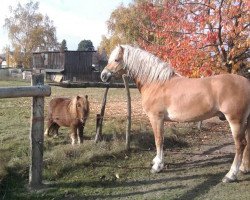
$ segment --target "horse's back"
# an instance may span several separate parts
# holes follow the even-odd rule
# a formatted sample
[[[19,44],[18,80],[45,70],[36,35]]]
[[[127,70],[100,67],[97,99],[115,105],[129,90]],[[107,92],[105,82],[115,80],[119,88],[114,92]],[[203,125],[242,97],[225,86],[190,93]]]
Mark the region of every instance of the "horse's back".
[[[163,84],[151,84],[142,89],[142,102],[145,112],[149,115],[157,115],[164,113],[165,120],[180,121],[195,121],[207,119],[214,116],[221,116],[221,113],[233,113],[234,115],[240,112],[248,112],[250,105],[250,81],[243,77],[236,75],[227,74],[223,75],[219,75],[203,78],[192,78],[176,77]]]

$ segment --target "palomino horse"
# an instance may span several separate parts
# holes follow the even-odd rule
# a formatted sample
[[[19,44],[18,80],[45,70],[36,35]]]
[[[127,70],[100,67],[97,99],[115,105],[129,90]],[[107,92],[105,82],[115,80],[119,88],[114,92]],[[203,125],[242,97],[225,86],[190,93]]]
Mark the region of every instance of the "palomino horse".
[[[144,110],[148,116],[153,129],[157,153],[156,157],[153,159],[151,173],[159,172],[164,168],[163,153],[163,143],[164,121],[191,122],[204,120],[216,116],[225,117],[229,123],[235,144],[236,150],[234,160],[230,169],[222,181],[225,182],[231,182],[236,180],[238,171],[240,170],[245,173],[250,172],[250,80],[238,75],[228,74],[219,75],[205,78],[188,78],[182,77],[176,73],[170,65],[162,61],[155,56],[143,50],[126,45],[122,45],[116,47],[111,54],[107,65],[101,73],[101,78],[104,82],[108,81],[113,75],[118,76],[127,73],[135,82],[142,96],[142,105]]]

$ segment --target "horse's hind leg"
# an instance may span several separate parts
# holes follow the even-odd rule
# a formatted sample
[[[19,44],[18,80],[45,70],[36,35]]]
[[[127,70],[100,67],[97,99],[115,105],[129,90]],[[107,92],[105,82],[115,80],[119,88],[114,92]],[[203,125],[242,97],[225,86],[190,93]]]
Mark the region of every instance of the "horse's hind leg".
[[[51,129],[53,136],[54,134],[54,138],[55,137],[59,135],[59,131],[58,133],[60,127],[56,122],[55,124],[54,122],[53,127],[51,127],[52,131]]]
[[[247,127],[245,135],[247,145],[246,146],[244,150],[243,155],[242,163],[240,167],[240,171],[243,173],[249,173],[250,171],[250,117],[249,115],[247,123]]]
[[[58,136],[58,131],[60,126],[58,124],[51,122],[53,123],[49,123],[47,128],[44,133],[45,136],[52,136],[53,135],[54,136]]]
[[[243,149],[244,151],[245,144],[244,140],[245,140],[244,134],[246,129],[245,123],[243,123],[238,120],[229,120],[229,123],[232,133],[235,144],[235,155],[234,160],[231,166],[230,170],[223,179],[222,181],[225,183],[228,182],[232,182],[236,181],[237,177],[237,174],[239,170],[239,168],[241,164],[243,153]]]
[[[53,124],[54,124],[53,120],[49,119],[47,123],[47,128],[44,133],[45,136],[51,136],[50,134],[51,132],[52,127],[53,129]]]
[[[150,121],[153,129],[155,140],[155,142],[157,153],[156,157],[153,159],[152,163],[153,165],[151,171],[152,173],[156,173],[161,171],[164,167],[163,155],[163,151],[164,131],[164,124],[163,119],[152,117],[150,117]]]

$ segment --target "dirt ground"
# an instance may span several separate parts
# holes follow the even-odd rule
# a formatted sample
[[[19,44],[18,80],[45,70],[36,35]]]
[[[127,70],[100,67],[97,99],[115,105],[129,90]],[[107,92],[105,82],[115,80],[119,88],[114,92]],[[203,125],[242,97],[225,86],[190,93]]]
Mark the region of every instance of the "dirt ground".
[[[132,109],[132,130],[131,151],[126,151],[124,138],[126,127],[126,120],[127,108],[125,91],[121,89],[110,89],[107,102],[103,125],[103,133],[107,139],[97,144],[93,143],[95,131],[96,114],[100,112],[100,107],[102,100],[104,89],[100,88],[67,89],[65,88],[53,87],[52,96],[46,99],[46,108],[50,99],[58,95],[71,96],[78,94],[88,94],[91,101],[91,112],[85,128],[86,132],[84,144],[73,148],[70,144],[65,128],[58,138],[45,139],[45,155],[44,180],[48,182],[49,190],[30,193],[25,186],[28,182],[28,171],[29,157],[28,136],[30,115],[29,110],[31,102],[21,99],[17,99],[2,101],[2,107],[12,109],[9,115],[4,114],[6,110],[2,110],[0,115],[7,123],[1,124],[1,155],[6,154],[3,160],[6,164],[6,158],[11,158],[0,191],[0,199],[30,199],[34,200],[52,199],[56,200],[105,199],[170,200],[195,200],[214,199],[221,200],[250,199],[250,174],[246,175],[239,173],[238,182],[224,185],[221,181],[230,168],[234,155],[234,143],[227,121],[221,121],[216,117],[203,121],[201,131],[197,127],[197,123],[177,123],[169,122],[165,123],[165,132],[164,151],[165,167],[162,172],[155,174],[150,174],[151,162],[156,153],[152,129],[148,119],[141,107],[141,98],[139,92],[135,89],[131,89]],[[12,108],[13,105],[21,109]],[[18,119],[14,120],[17,115]]]

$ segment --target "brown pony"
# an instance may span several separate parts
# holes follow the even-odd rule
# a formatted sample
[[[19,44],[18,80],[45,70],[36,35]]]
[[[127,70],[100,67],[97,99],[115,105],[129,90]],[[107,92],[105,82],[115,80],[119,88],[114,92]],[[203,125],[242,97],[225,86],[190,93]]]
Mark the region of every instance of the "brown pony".
[[[67,98],[55,98],[50,101],[49,106],[47,128],[44,134],[50,137],[51,133],[58,135],[58,130],[60,126],[69,127],[71,128],[71,133],[72,145],[76,144],[77,140],[77,136],[78,138],[78,142],[81,143],[83,142],[83,132],[86,120],[87,120],[89,113],[89,104],[88,97],[87,95],[84,97],[77,96],[71,99]]]
[[[160,172],[164,167],[163,143],[164,121],[190,122],[204,120],[216,116],[225,117],[230,126],[235,144],[236,150],[235,158],[229,171],[223,179],[223,182],[230,182],[235,181],[239,170],[245,173],[250,171],[250,80],[238,75],[228,74],[219,75],[205,78],[185,78],[177,74],[169,64],[162,61],[153,55],[143,50],[126,45],[115,47],[111,54],[107,65],[101,73],[101,77],[102,81],[106,82],[114,75],[119,76],[126,73],[134,80],[142,96],[142,106],[149,118],[153,129],[157,153],[156,157],[153,160],[152,172]]]

